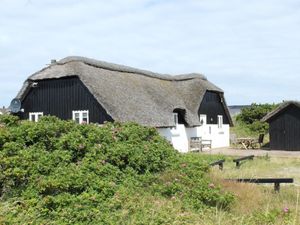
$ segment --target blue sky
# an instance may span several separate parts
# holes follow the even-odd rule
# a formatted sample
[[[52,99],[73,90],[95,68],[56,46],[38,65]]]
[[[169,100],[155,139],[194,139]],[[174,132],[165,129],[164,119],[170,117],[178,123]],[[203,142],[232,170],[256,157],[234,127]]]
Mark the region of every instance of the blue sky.
[[[107,1],[101,0],[0,0],[0,105],[8,106],[12,98],[16,96],[24,81],[28,76],[44,67],[53,59],[60,59],[70,55],[78,55],[149,70],[162,73],[175,74],[194,72],[203,73],[211,81],[223,89],[228,104],[249,104],[253,102],[264,103],[280,102],[284,100],[300,100],[299,92],[300,62],[300,0],[254,0],[250,1],[238,0],[114,0]]]

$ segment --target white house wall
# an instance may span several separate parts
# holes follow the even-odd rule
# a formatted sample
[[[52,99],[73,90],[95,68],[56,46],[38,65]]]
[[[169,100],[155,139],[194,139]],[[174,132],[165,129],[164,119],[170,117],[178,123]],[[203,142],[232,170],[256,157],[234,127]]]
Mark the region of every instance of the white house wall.
[[[229,125],[222,124],[222,128],[218,128],[218,124],[209,124],[197,127],[187,128],[182,124],[178,124],[176,128],[158,128],[158,132],[173,144],[174,148],[181,152],[188,152],[189,148],[189,141],[191,137],[200,137],[203,139],[212,140],[212,148],[227,147],[229,146]]]
[[[188,139],[186,129],[184,125],[179,124],[176,126],[176,130],[175,128],[158,128],[158,132],[163,136],[169,141],[172,143],[173,147],[179,151],[180,152],[187,152],[188,150]]]

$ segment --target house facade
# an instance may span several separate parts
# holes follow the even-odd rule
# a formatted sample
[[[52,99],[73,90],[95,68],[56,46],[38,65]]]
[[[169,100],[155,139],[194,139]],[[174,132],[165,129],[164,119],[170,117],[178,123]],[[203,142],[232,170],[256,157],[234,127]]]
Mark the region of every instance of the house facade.
[[[118,121],[123,122],[132,121],[147,126],[156,127],[161,135],[165,137],[181,152],[187,152],[189,148],[189,141],[191,137],[200,137],[204,139],[212,140],[212,147],[222,147],[229,146],[229,127],[232,123],[225,101],[223,91],[210,82],[202,74],[188,74],[173,76],[164,74],[160,74],[134,68],[81,57],[74,56],[65,58],[59,61],[54,61],[48,66],[30,76],[25,82],[17,97],[21,102],[21,110],[19,114],[21,118],[36,121],[43,115],[53,115],[65,120],[72,119],[79,123],[97,123],[101,124],[107,121]]]
[[[269,124],[270,144],[270,148],[276,150],[300,151],[300,102],[296,101],[286,101],[280,105],[275,109],[264,117],[262,121],[270,123]]]
[[[9,110],[3,106],[4,107],[0,108],[0,115],[8,114],[9,112]]]

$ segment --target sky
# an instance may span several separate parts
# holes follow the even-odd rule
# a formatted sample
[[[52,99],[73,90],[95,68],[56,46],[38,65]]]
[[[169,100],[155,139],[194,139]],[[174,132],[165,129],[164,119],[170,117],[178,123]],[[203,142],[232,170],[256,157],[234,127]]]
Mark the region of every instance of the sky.
[[[0,0],[0,107],[9,105],[10,101],[15,97],[28,76],[47,66],[53,58],[58,60],[71,55],[83,56],[105,61],[172,75],[195,72],[204,74],[212,82],[224,90],[227,105],[241,105],[254,103],[276,103],[286,100],[300,100],[300,0],[294,0],[183,0],[42,0]]]

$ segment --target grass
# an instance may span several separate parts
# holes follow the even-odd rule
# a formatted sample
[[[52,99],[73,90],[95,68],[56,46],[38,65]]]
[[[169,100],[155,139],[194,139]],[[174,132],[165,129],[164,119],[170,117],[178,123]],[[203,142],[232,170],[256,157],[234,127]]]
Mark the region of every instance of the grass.
[[[254,138],[258,138],[261,132],[257,131],[254,131],[250,129],[247,125],[241,122],[236,120],[236,117],[234,117],[232,118],[234,125],[233,127],[230,127],[230,134],[236,137],[237,138],[243,138],[247,137]],[[265,134],[263,142],[263,145],[266,145],[268,142],[269,144],[269,133]],[[235,146],[233,145],[233,147],[237,147]]]
[[[295,185],[300,185],[300,159],[298,158],[269,157],[268,154],[264,156],[258,156],[253,159],[255,160],[247,160],[241,163],[240,169],[236,169],[235,165],[232,161],[235,157],[226,157],[226,161],[224,165],[224,170],[221,172],[218,170],[213,169],[213,173],[221,176],[225,178],[237,178],[241,177],[246,178],[256,178],[279,177],[290,177],[294,178]]]
[[[224,210],[217,208],[207,208],[197,211],[189,209],[177,196],[166,198],[156,195],[146,187],[142,187],[138,193],[129,195],[125,191],[123,195],[118,196],[121,202],[126,203],[122,207],[122,211],[120,221],[125,221],[121,224],[175,224],[224,225],[231,225],[240,224],[244,225],[267,224],[291,224],[295,225],[300,224],[299,194],[300,190],[298,186],[292,185],[282,185],[280,193],[274,193],[273,189],[273,185],[260,185],[241,183],[225,182],[223,178],[252,177],[293,177],[298,184],[300,180],[300,173],[295,170],[299,166],[300,160],[289,158],[271,158],[267,156],[263,157],[257,157],[252,161],[248,161],[241,165],[240,169],[236,169],[235,165],[232,161],[233,157],[219,156],[210,156],[194,153],[192,158],[195,160],[206,158],[207,161],[212,161],[220,158],[226,158],[223,171],[220,171],[217,166],[212,168],[209,174],[215,186],[222,186],[223,191],[228,191],[234,194],[236,199],[228,210]],[[165,183],[176,178],[177,175],[169,171],[160,175],[158,179]],[[282,174],[282,171],[289,171],[289,167],[291,173]],[[286,167],[286,170],[281,169]]]
[[[222,219],[223,220],[222,224],[300,224],[299,197],[300,190],[299,186],[300,182],[300,159],[272,157],[264,156],[266,157],[257,157],[242,164],[240,169],[236,169],[231,157],[226,157],[226,161],[224,165],[224,171],[219,171],[216,167],[211,170],[211,176],[214,182],[222,186],[224,190],[232,192],[236,197],[236,201],[229,212],[223,212]],[[268,177],[290,177],[294,178],[294,184],[281,185],[281,189],[280,193],[275,193],[273,189],[273,184],[261,185],[242,183],[227,182],[223,179],[230,178],[266,178]]]

